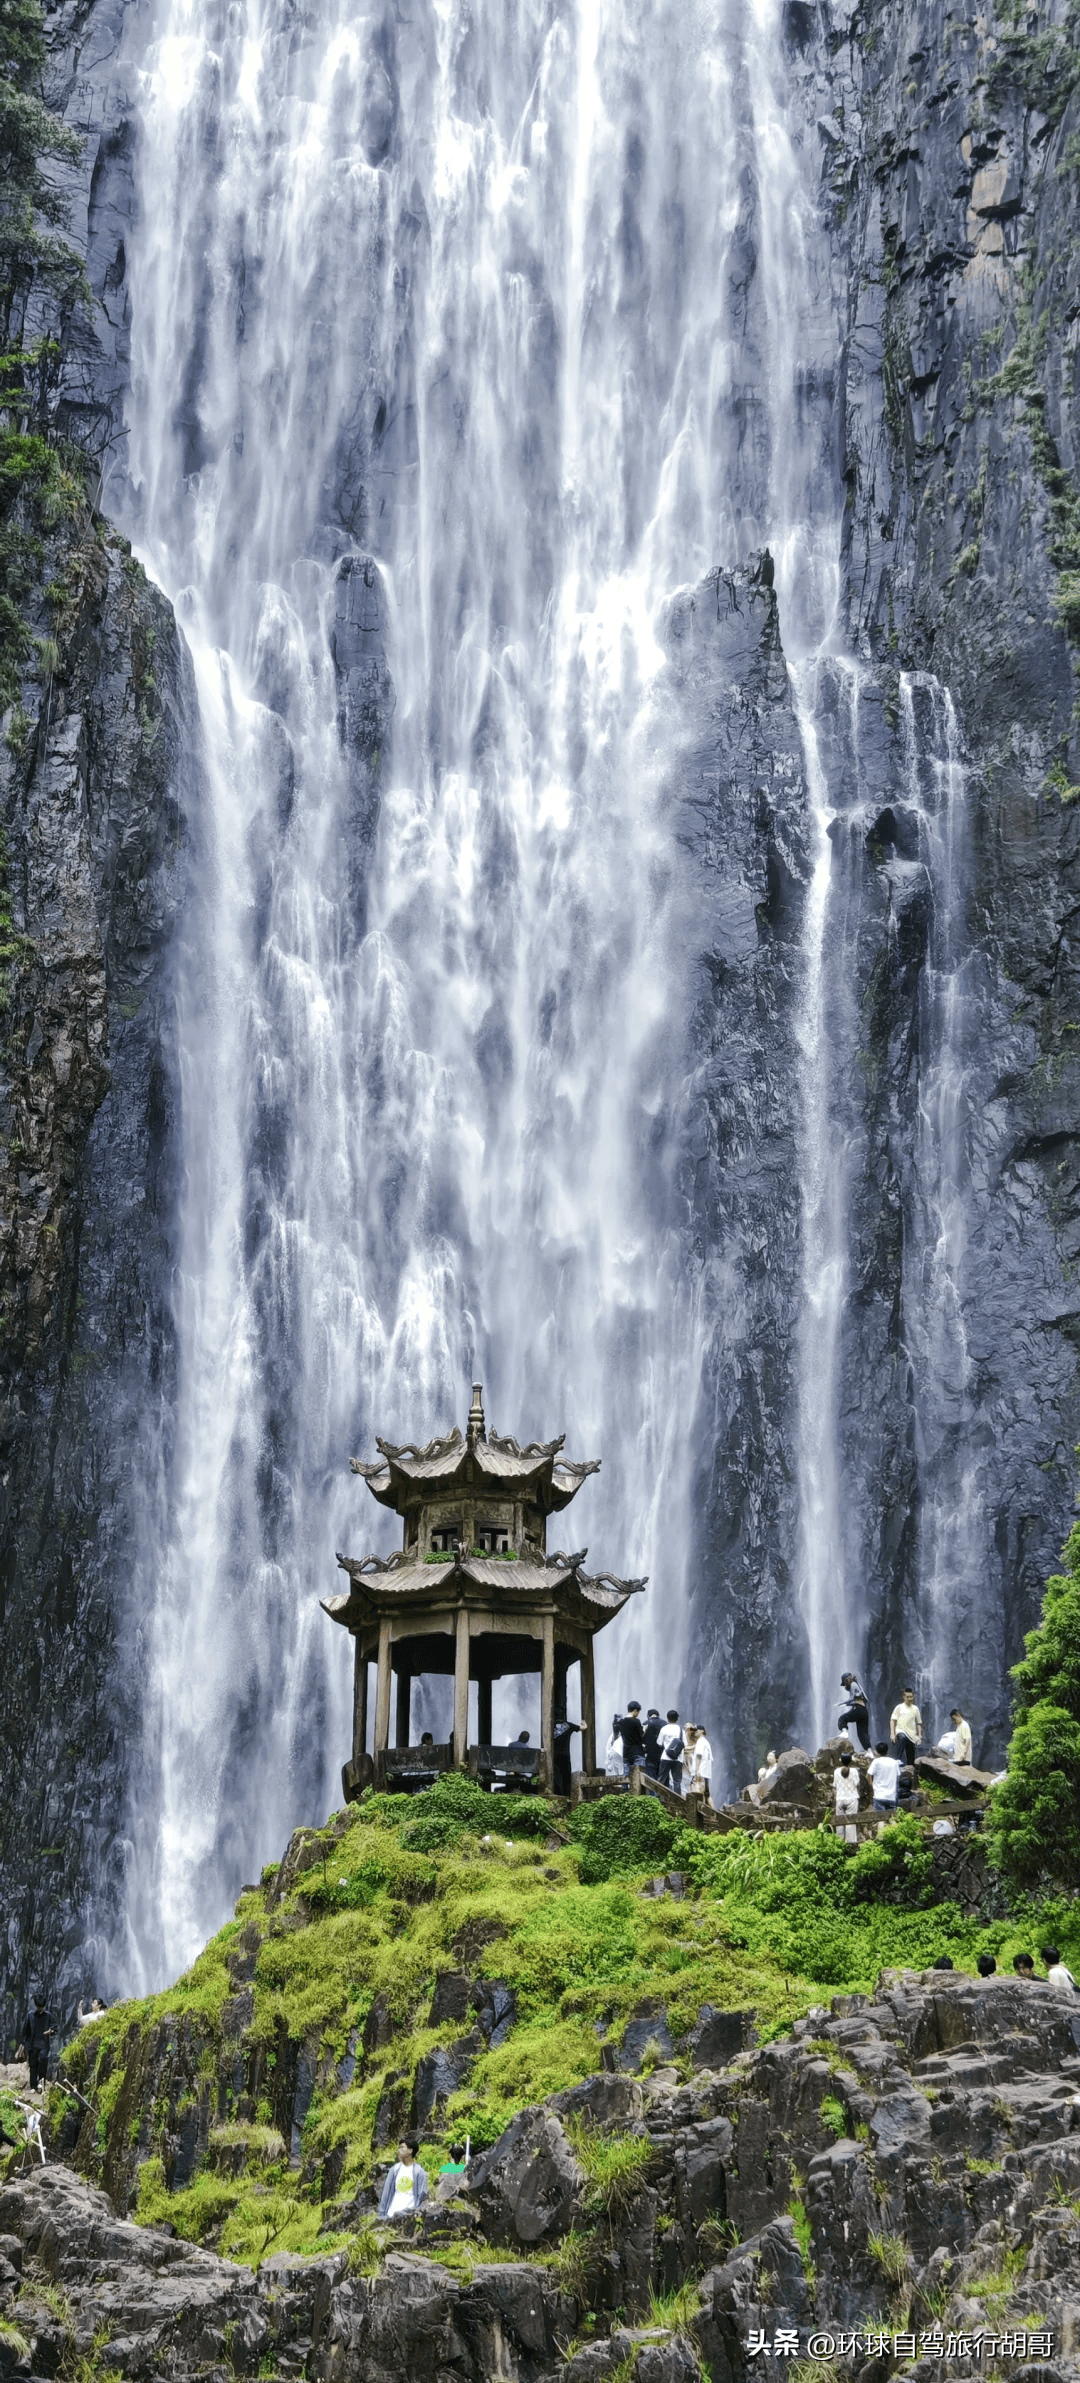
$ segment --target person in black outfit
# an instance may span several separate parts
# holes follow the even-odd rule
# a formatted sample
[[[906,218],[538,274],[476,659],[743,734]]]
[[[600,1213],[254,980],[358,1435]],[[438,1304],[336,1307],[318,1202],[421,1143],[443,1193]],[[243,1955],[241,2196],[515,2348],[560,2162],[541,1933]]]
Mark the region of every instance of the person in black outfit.
[[[644,1728],[645,1767],[646,1775],[658,1780],[660,1767],[661,1751],[659,1744],[659,1734],[663,1725],[660,1713],[657,1708],[649,1708]]]
[[[855,1726],[863,1752],[869,1751],[871,1742],[870,1720],[867,1696],[856,1675],[846,1671],[841,1678],[841,1684],[848,1700],[847,1709],[839,1713],[837,1726],[840,1731],[852,1722]]]
[[[628,1776],[632,1765],[643,1765],[645,1750],[645,1734],[640,1718],[641,1709],[639,1700],[632,1700],[628,1706],[626,1714],[620,1721],[619,1730],[623,1753],[624,1775]]]
[[[23,2046],[29,2065],[31,2091],[36,2090],[39,2083],[46,2081],[51,2038],[55,2027],[54,2015],[45,2005],[41,1995],[35,1995],[33,2010],[27,2014],[22,2031]]]

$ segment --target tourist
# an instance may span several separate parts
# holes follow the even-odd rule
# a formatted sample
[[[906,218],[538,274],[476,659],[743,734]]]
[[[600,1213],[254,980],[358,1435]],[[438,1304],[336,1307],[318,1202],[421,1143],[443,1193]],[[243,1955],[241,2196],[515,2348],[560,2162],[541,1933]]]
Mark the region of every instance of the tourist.
[[[970,1766],[972,1762],[972,1734],[969,1724],[958,1707],[951,1710],[950,1718],[953,1724],[954,1740],[953,1760],[957,1763]]]
[[[554,1793],[570,1797],[572,1781],[571,1737],[582,1729],[582,1724],[563,1719],[554,1724],[553,1773]]]
[[[713,1758],[712,1749],[703,1725],[694,1725],[693,1759],[688,1793],[700,1796],[704,1807],[709,1808]]]
[[[1020,1981],[1033,1981],[1035,1977],[1034,1961],[1031,1955],[1024,1953],[1018,1953],[1013,1959],[1013,1969]]]
[[[606,1776],[621,1779],[623,1775],[622,1743],[620,1733],[620,1720],[617,1713],[613,1718],[612,1729],[605,1748],[604,1767]]]
[[[954,1969],[954,1964],[952,1959],[947,1955],[943,1955],[938,1957],[933,1966],[935,1970],[952,1972]]]
[[[683,1735],[677,1710],[673,1708],[668,1711],[666,1722],[659,1734],[660,1762],[659,1779],[671,1792],[681,1795],[683,1780]]]
[[[857,1843],[857,1828],[855,1824],[859,1806],[860,1778],[851,1755],[845,1752],[833,1773],[835,1815],[837,1823],[836,1836],[850,1843]]]
[[[914,1700],[914,1688],[907,1687],[901,1700],[893,1710],[890,1727],[890,1738],[896,1744],[901,1760],[914,1764],[917,1747],[922,1742],[923,1726],[921,1714]]]
[[[32,2011],[27,2013],[22,2032],[22,2048],[28,2061],[30,2090],[35,2092],[40,2082],[46,2082],[51,2041],[55,2028],[55,2017],[47,2007],[41,1994],[35,1993]]]
[[[900,1767],[899,1761],[890,1754],[887,1742],[882,1741],[877,1744],[875,1759],[869,1764],[869,1776],[873,1791],[873,1810],[881,1814],[895,1817]]]
[[[1041,1957],[1047,1969],[1047,1981],[1056,1992],[1066,1995],[1075,1995],[1078,1991],[1073,1975],[1067,1966],[1062,1961],[1059,1949],[1056,1945],[1045,1945],[1041,1950]]]
[[[685,1728],[682,1759],[683,1773],[683,1795],[689,1794],[694,1772],[694,1746],[696,1738],[696,1726],[688,1723]]]
[[[393,2219],[418,2214],[428,2193],[428,2178],[417,2158],[418,2145],[415,2139],[403,2139],[398,2146],[398,2159],[388,2172],[383,2187],[378,2209],[379,2219]]]
[[[519,1734],[516,1742],[520,1745],[529,1745],[531,1740],[531,1732],[527,1729],[523,1729]]]
[[[996,1958],[991,1954],[984,1952],[977,1955],[976,1966],[979,1976],[985,1979],[995,1975],[997,1970]]]
[[[77,2007],[77,2016],[80,2029],[96,2021],[106,2013],[106,2006],[100,1998],[95,1997],[85,2012],[81,1998]]]
[[[871,1744],[868,1699],[856,1675],[846,1671],[841,1677],[841,1684],[845,1694],[847,1708],[838,1715],[837,1731],[854,1724],[862,1751],[868,1752]]]
[[[659,1741],[662,1724],[658,1708],[649,1708],[644,1728],[645,1774],[654,1779],[659,1779],[660,1760]]]
[[[643,1765],[645,1746],[644,1730],[640,1718],[641,1710],[640,1701],[632,1700],[629,1704],[625,1715],[619,1723],[619,1732],[621,1740],[624,1776],[629,1776],[631,1769]]]

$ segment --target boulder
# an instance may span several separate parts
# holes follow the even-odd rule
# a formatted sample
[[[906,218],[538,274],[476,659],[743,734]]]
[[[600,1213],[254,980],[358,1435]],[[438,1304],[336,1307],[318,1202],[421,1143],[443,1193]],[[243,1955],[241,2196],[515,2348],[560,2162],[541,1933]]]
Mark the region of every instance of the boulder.
[[[802,1748],[794,1747],[780,1754],[777,1763],[769,1776],[758,1784],[757,1800],[763,1808],[773,1804],[788,1804],[802,1809],[823,1801],[823,1791],[815,1775],[811,1757]]]
[[[726,2067],[746,2045],[754,2042],[756,2034],[752,2011],[717,2011],[712,2005],[704,2004],[694,2026],[679,2045],[679,2050],[689,2057],[695,2069],[718,2070]]]
[[[535,2107],[519,2114],[494,2146],[471,2164],[466,2188],[476,2200],[485,2234],[494,2245],[552,2243],[568,2231],[577,2213],[585,2180],[559,2118],[550,2110]]]
[[[981,1800],[986,1796],[994,1781],[995,1774],[955,1763],[941,1755],[917,1756],[915,1767],[919,1778],[925,1783],[944,1788],[951,1797],[961,1800]]]

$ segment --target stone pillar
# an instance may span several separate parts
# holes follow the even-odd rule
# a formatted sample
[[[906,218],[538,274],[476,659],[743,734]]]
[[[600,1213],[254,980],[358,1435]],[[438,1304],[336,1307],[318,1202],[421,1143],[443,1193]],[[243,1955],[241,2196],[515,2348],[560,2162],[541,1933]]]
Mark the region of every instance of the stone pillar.
[[[454,1767],[460,1769],[464,1768],[468,1741],[468,1702],[470,1655],[469,1614],[465,1605],[458,1608],[456,1623],[454,1717]]]
[[[357,1634],[354,1639],[354,1697],[352,1759],[354,1763],[360,1763],[366,1748],[368,1691],[368,1668],[361,1635]]]
[[[408,1747],[410,1740],[411,1691],[412,1675],[403,1659],[398,1666],[397,1681],[395,1742],[398,1747]]]
[[[489,1676],[480,1678],[478,1685],[478,1739],[480,1744],[489,1746],[492,1741],[492,1680]]]
[[[377,1686],[373,1750],[376,1768],[376,1783],[381,1786],[384,1766],[380,1762],[387,1749],[389,1737],[391,1683],[391,1655],[390,1622],[388,1618],[380,1620],[378,1652]]]
[[[593,1643],[590,1635],[585,1651],[581,1655],[581,1709],[582,1731],[581,1766],[583,1771],[590,1774],[597,1769],[595,1713],[595,1691]]]
[[[548,1615],[543,1618],[541,1693],[541,1727],[540,1786],[550,1793],[553,1787],[554,1713],[555,1673],[554,1616]]]

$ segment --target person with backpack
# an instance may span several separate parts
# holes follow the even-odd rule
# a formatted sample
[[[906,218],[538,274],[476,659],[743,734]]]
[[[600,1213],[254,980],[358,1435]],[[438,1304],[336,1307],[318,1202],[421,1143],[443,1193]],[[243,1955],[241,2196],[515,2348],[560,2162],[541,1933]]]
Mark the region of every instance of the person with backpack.
[[[660,1730],[658,1742],[660,1755],[659,1781],[672,1792],[681,1796],[683,1791],[683,1761],[684,1739],[677,1710],[673,1708],[668,1711],[666,1722]]]

